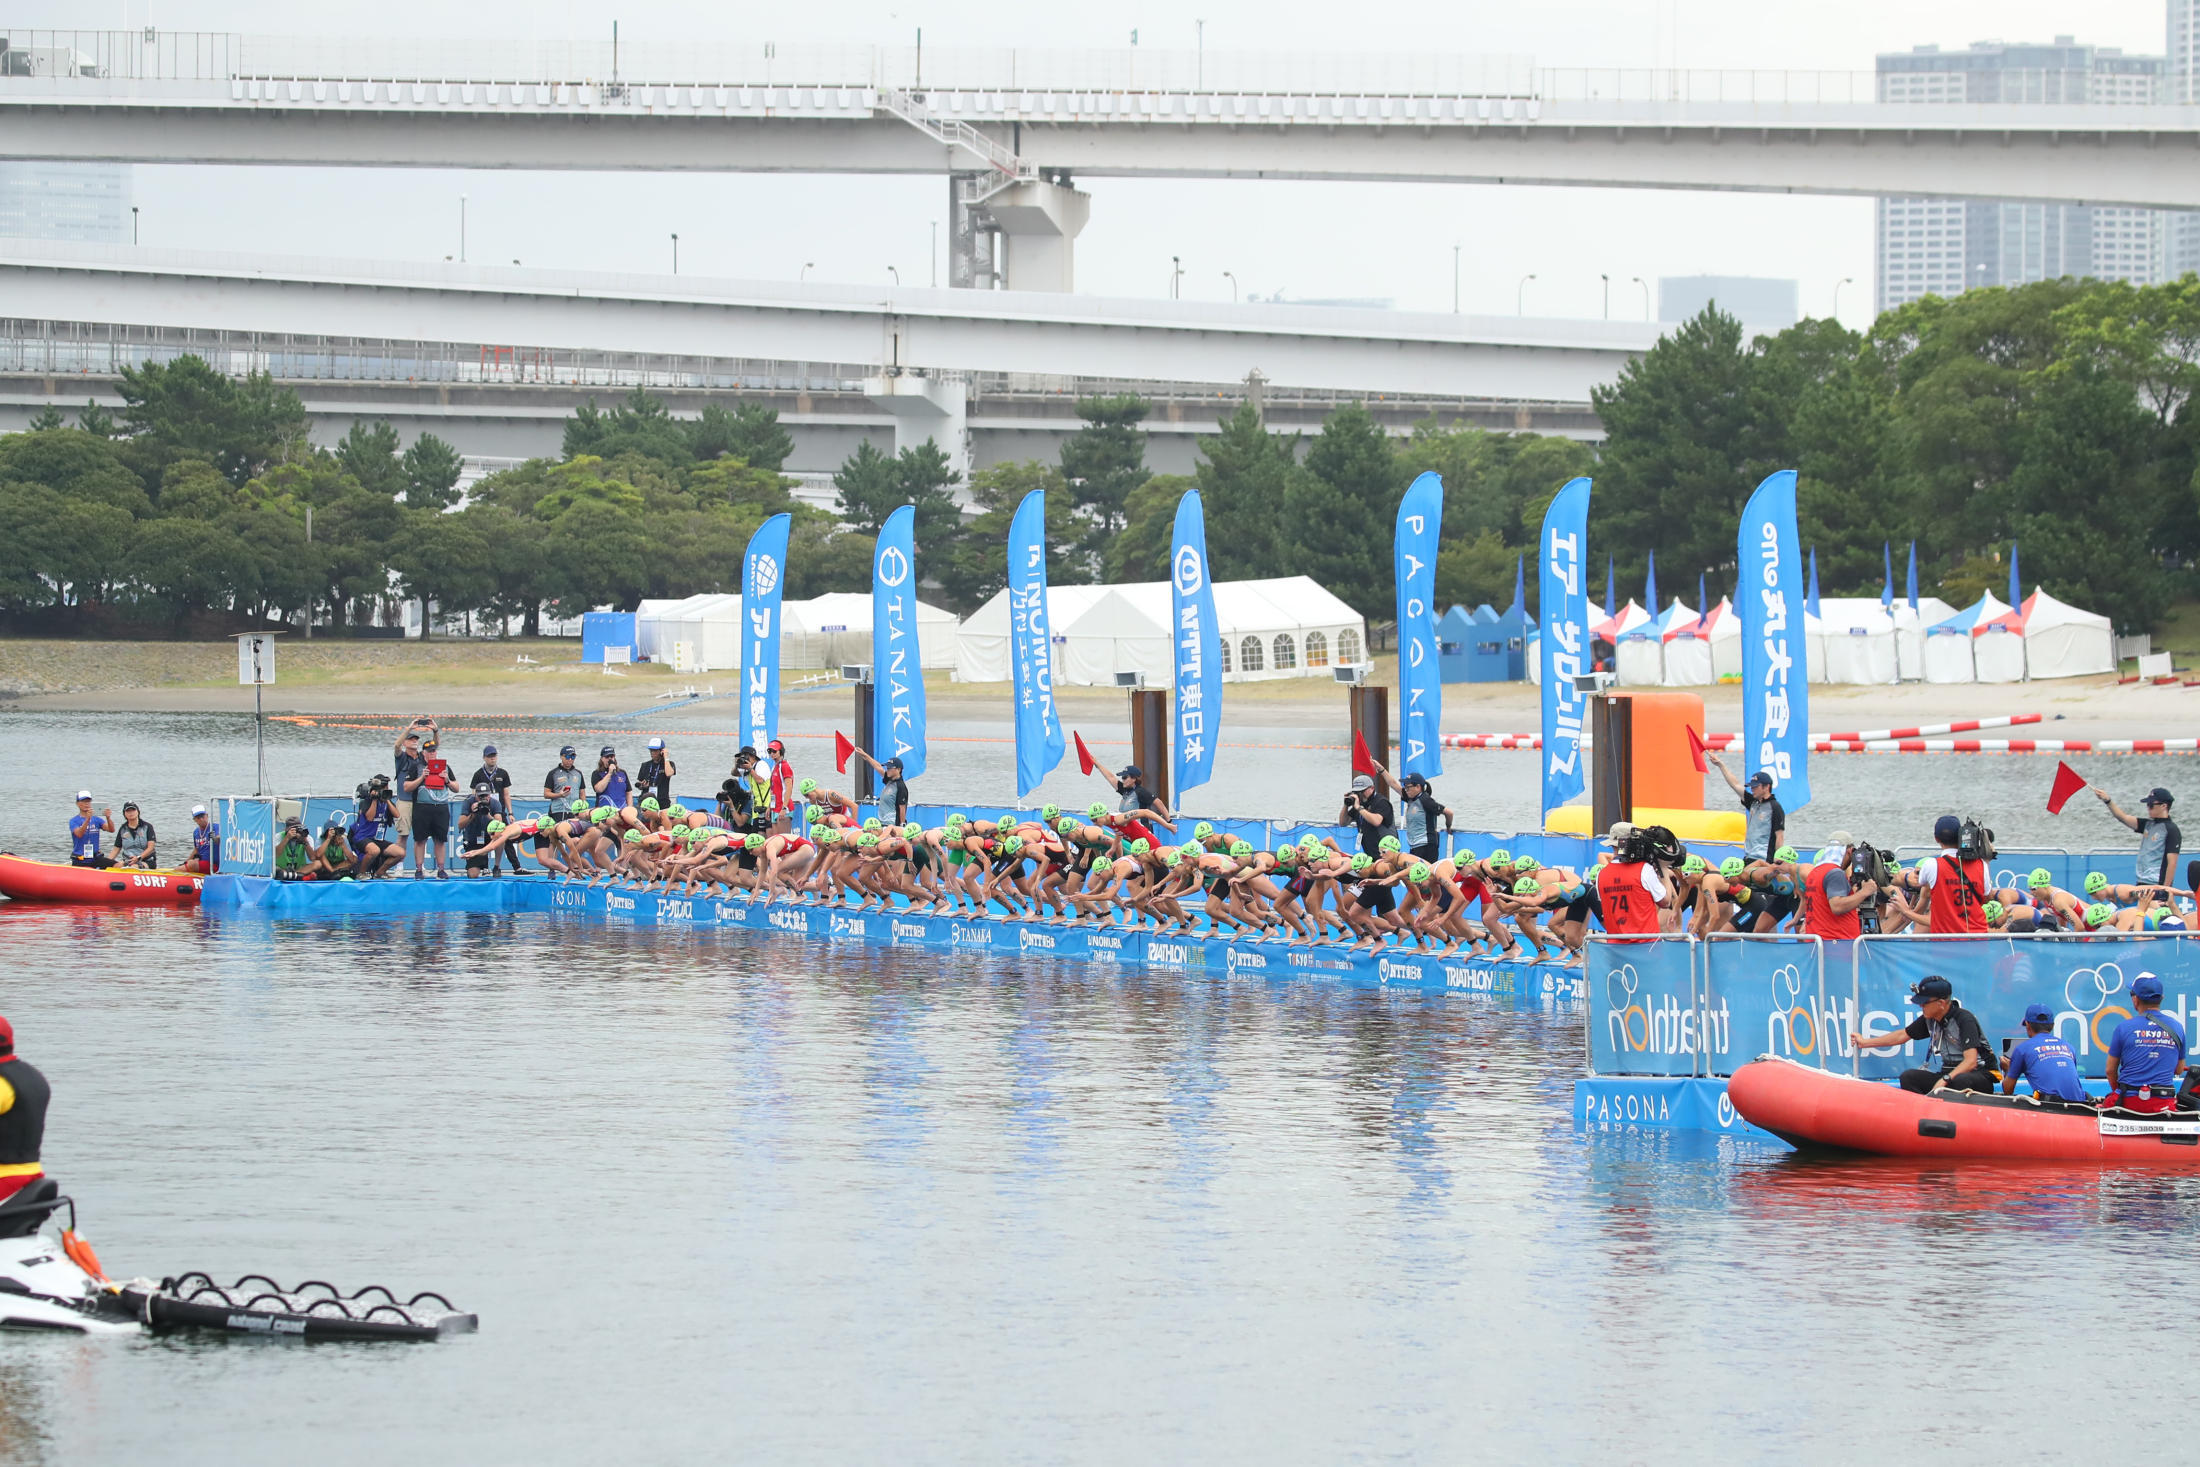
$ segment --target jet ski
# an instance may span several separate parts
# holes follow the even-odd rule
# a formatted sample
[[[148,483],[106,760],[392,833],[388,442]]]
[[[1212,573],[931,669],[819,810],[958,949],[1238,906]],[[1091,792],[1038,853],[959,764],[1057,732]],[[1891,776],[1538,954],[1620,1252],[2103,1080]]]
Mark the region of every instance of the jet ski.
[[[347,1294],[325,1281],[311,1280],[287,1289],[264,1275],[248,1275],[226,1286],[201,1271],[159,1279],[109,1280],[91,1246],[75,1233],[75,1203],[45,1178],[0,1205],[0,1327],[88,1335],[134,1334],[192,1328],[305,1340],[430,1340],[478,1330],[478,1316],[455,1309],[441,1294],[425,1292],[403,1299],[377,1284]],[[48,1230],[65,1208],[68,1221],[57,1233]]]

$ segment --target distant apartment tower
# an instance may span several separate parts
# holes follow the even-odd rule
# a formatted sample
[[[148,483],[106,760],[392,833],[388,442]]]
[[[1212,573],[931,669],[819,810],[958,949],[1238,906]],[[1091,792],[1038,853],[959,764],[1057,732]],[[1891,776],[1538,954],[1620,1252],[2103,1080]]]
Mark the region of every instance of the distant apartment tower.
[[[1877,201],[1877,307],[1882,311],[1928,294],[1953,295],[1971,287],[2011,285],[2068,275],[2150,282],[2162,278],[2175,230],[2163,212],[2144,209],[1894,196]],[[2081,45],[2061,35],[2048,45],[1980,42],[1961,52],[1944,52],[1929,46],[1877,58],[1878,95],[1881,101],[1923,103],[2144,104],[2164,96],[2170,64],[2167,57],[2129,55],[2116,48]],[[2200,0],[2172,0],[2173,47],[2179,7],[2200,18]]]
[[[2167,0],[2166,99],[2173,104],[2200,105],[2200,0]],[[2165,216],[2165,275],[2170,278],[2200,270],[2200,213],[2184,211]]]
[[[28,161],[0,163],[0,236],[82,243],[131,243],[132,176],[129,165],[79,164]]]
[[[1658,292],[1658,320],[1669,323],[1690,321],[1712,303],[1753,330],[1775,333],[1794,325],[1799,318],[1799,284],[1793,279],[1707,275],[1660,278]]]

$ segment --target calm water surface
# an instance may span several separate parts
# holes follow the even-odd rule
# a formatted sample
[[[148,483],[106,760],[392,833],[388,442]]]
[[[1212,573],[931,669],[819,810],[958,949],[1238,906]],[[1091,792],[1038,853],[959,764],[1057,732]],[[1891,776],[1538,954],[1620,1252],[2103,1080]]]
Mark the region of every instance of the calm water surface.
[[[1091,969],[1048,961],[819,947],[763,934],[675,934],[548,917],[322,922],[0,908],[0,1005],[57,1089],[45,1152],[114,1273],[245,1272],[441,1288],[484,1319],[480,1335],[432,1347],[306,1347],[245,1340],[106,1342],[0,1337],[0,1462],[760,1461],[1487,1460],[1846,1460],[1967,1451],[2019,1424],[2066,1449],[2129,1435],[2127,1386],[2079,1361],[2173,1342],[2200,1181],[2133,1173],[1807,1165],[1759,1147],[1674,1135],[1574,1135],[1566,1101],[1583,1061],[1580,1019],[1469,1000]],[[0,721],[19,743],[0,790],[0,837],[22,849],[48,838],[69,785],[127,788],[157,811],[250,780],[236,719],[40,719]],[[1886,799],[1889,776],[2037,801],[2043,761],[1823,760],[1824,807]],[[1320,808],[1338,756],[1271,750],[1214,809]],[[272,760],[284,785],[345,786],[383,761],[370,737],[286,732]],[[990,795],[1003,755],[980,745],[931,780],[931,795]],[[1454,776],[1500,813],[1533,764],[1496,754]],[[2169,1442],[2185,1438],[2198,1415],[2175,1387],[2143,1391]],[[2176,781],[2131,759],[2110,766],[2126,782]]]

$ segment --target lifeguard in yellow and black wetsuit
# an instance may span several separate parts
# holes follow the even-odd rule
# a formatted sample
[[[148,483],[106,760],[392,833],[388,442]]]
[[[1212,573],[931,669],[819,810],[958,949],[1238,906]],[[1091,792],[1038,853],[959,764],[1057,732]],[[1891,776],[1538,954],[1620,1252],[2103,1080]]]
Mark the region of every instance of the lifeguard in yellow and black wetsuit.
[[[0,1018],[0,1205],[20,1190],[43,1177],[40,1155],[50,1089],[44,1075],[14,1053],[14,1031],[6,1018]]]

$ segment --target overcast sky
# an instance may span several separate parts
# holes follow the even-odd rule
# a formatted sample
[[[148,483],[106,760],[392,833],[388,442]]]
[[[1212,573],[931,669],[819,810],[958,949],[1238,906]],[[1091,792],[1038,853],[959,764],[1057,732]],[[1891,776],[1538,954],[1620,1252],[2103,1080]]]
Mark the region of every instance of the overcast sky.
[[[906,44],[921,25],[927,46],[1125,46],[1191,48],[1200,15],[1207,49],[1507,52],[1545,66],[1651,66],[1869,71],[1878,51],[2073,34],[2081,41],[2158,54],[2165,48],[2163,0],[1852,0],[1836,5],[1724,0],[1473,0],[1357,6],[1252,0],[1016,6],[967,0],[847,0],[815,12],[678,0],[610,5],[568,0],[372,0],[30,3],[9,7],[13,24],[379,36],[598,37],[618,18],[623,38]],[[1092,179],[1092,220],[1078,242],[1078,289],[1109,295],[1165,296],[1172,255],[1184,258],[1186,297],[1230,298],[1229,270],[1248,292],[1394,298],[1402,308],[1451,309],[1454,244],[1461,246],[1463,308],[1511,314],[1525,273],[1527,314],[1593,316],[1604,312],[1599,273],[1613,276],[1612,316],[1641,316],[1644,298],[1630,278],[1719,272],[1796,278],[1806,314],[1826,314],[1842,277],[1841,317],[1858,326],[1870,316],[1871,201],[1619,190]],[[458,196],[467,193],[470,260],[618,270],[667,270],[676,230],[683,272],[791,280],[811,261],[814,278],[885,282],[890,264],[909,285],[930,279],[932,222],[944,220],[944,180],[139,167],[135,182],[145,244],[436,259],[458,250]]]

